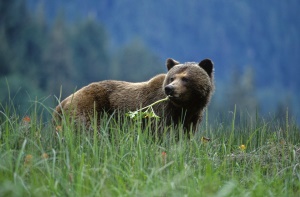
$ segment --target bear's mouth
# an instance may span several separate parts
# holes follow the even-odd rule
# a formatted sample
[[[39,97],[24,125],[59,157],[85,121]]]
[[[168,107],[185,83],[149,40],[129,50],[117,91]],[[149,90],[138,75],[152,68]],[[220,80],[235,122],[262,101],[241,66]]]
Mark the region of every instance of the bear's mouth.
[[[166,96],[170,99],[172,99],[176,97],[172,94],[169,94]]]
[[[180,107],[180,105],[179,102],[180,104],[179,97],[172,95],[167,95],[168,98],[171,103],[177,107]]]
[[[179,98],[179,96],[173,94],[170,94],[166,96],[171,100],[178,100]]]

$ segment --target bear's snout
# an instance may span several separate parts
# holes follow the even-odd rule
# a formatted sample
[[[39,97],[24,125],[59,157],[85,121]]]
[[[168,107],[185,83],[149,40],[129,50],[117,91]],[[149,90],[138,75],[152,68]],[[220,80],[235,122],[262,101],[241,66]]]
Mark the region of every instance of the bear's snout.
[[[165,87],[165,91],[166,95],[171,96],[173,96],[174,90],[174,86],[172,85],[168,85],[166,86]]]

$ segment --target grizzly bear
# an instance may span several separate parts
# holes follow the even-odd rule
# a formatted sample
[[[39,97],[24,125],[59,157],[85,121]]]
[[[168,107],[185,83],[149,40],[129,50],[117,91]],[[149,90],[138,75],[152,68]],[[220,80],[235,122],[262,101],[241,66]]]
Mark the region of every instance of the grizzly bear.
[[[211,60],[207,59],[202,60],[200,63],[188,62],[182,64],[172,59],[167,59],[166,64],[168,70],[167,74],[160,74],[145,82],[133,83],[122,81],[108,80],[92,83],[82,88],[62,101],[56,108],[55,117],[61,117],[63,113],[68,113],[74,116],[75,120],[83,123],[89,125],[94,114],[98,114],[99,118],[103,112],[110,114],[117,113],[125,114],[127,112],[136,110],[153,103],[168,96],[168,100],[153,106],[154,111],[167,126],[182,124],[185,132],[189,133],[190,131],[195,132],[199,123],[201,122],[204,109],[208,104],[214,89],[213,72],[213,64]]]

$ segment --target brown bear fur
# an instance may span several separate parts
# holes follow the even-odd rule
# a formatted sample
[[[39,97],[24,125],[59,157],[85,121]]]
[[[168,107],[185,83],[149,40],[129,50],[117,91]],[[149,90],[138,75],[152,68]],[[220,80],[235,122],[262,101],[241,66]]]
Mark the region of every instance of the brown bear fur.
[[[199,63],[189,62],[182,64],[172,59],[168,59],[166,63],[168,70],[168,74],[160,74],[145,82],[136,83],[132,83],[121,81],[107,80],[93,83],[82,88],[62,101],[56,108],[55,116],[60,117],[65,112],[69,113],[75,117],[76,121],[80,121],[87,125],[90,125],[90,119],[93,115],[95,110],[99,116],[104,112],[111,114],[117,111],[123,113],[130,111],[134,111],[148,105],[169,95],[169,100],[158,104],[153,107],[155,113],[168,125],[182,123],[188,133],[192,128],[193,133],[202,119],[202,115],[205,108],[209,102],[214,89],[213,74],[213,63],[208,58]]]

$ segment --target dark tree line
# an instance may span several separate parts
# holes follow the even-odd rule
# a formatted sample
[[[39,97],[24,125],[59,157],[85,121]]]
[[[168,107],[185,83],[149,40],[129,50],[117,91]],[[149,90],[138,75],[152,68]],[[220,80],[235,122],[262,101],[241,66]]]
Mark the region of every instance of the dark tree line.
[[[0,73],[1,103],[7,102],[9,97],[14,97],[15,103],[25,103],[31,99],[45,97],[52,95],[65,97],[77,89],[92,82],[111,78],[135,81],[140,81],[163,70],[163,62],[146,48],[143,43],[137,40],[132,42],[117,50],[112,52],[109,46],[110,39],[104,27],[92,17],[87,18],[71,24],[67,22],[63,12],[59,13],[51,24],[46,21],[42,4],[33,12],[29,11],[24,0],[13,0],[9,1],[2,1],[0,5]],[[137,76],[137,70],[142,70]]]

